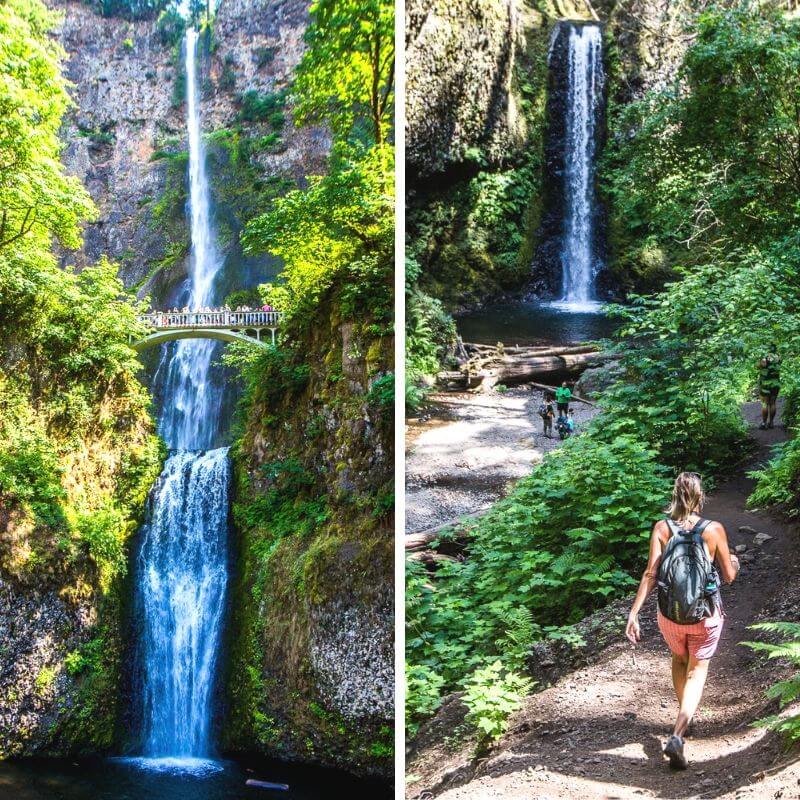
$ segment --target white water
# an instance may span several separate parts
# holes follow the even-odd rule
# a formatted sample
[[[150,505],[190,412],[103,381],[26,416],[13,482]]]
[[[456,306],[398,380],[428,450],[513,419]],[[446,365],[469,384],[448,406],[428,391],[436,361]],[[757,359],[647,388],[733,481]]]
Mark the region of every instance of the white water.
[[[594,251],[594,236],[596,129],[599,105],[602,101],[603,68],[602,61],[602,38],[600,26],[591,25],[572,25],[569,30],[567,108],[565,154],[565,211],[564,232],[561,255],[563,279],[563,295],[554,307],[570,311],[597,311],[601,306],[594,297],[594,279],[600,265]]]
[[[216,351],[216,342],[206,339],[180,340],[173,349],[164,348],[156,377],[157,381],[164,377],[164,399],[160,431],[170,447],[181,449],[206,449],[218,443],[223,394],[211,379],[210,367]],[[184,301],[191,309],[214,305],[214,281],[222,265],[216,247],[210,216],[210,197],[205,165],[205,150],[202,138],[196,60],[198,35],[192,28],[186,33],[185,50],[187,121],[189,152],[189,211],[191,230],[190,270]]]
[[[211,368],[216,343],[206,340],[181,340],[174,347],[165,346],[159,369],[163,382],[163,409],[159,429],[172,451],[151,496],[137,561],[137,608],[141,614],[141,676],[142,756],[137,762],[154,770],[204,771],[211,763],[207,758],[213,753],[212,728],[213,696],[224,612],[227,575],[228,498],[230,467],[227,448],[210,449],[219,436],[222,394],[212,381]],[[185,302],[192,308],[213,304],[214,280],[222,265],[217,253],[210,218],[210,200],[202,138],[196,63],[197,33],[190,29],[186,34],[187,122],[189,145],[189,214],[191,226],[190,273],[184,289]]]

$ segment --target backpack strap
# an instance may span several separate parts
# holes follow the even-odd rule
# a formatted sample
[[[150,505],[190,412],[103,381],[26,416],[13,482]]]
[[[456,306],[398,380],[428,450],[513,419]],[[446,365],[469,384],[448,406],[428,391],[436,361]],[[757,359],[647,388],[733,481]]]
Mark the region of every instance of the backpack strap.
[[[702,539],[702,534],[707,527],[712,521],[701,518],[700,517],[693,527],[687,533],[691,534],[694,539],[698,538]],[[675,521],[668,517],[664,518],[673,536],[683,530]]]

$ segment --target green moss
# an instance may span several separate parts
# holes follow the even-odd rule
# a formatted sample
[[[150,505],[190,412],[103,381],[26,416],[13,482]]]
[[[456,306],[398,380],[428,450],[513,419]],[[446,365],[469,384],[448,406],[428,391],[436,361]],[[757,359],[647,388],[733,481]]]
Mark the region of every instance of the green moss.
[[[391,420],[370,409],[366,394],[354,394],[348,380],[330,380],[343,375],[336,290],[293,345],[262,353],[251,365],[234,451],[234,519],[237,531],[240,571],[234,591],[234,617],[231,629],[231,664],[227,682],[232,712],[224,735],[229,749],[257,747],[267,753],[295,753],[311,760],[362,767],[383,758],[384,749],[373,752],[380,728],[367,723],[356,731],[324,700],[310,660],[313,611],[346,596],[348,602],[368,608],[383,585],[376,577],[392,574],[391,506],[379,500],[392,484],[387,470],[384,486],[357,459],[369,459],[362,440],[354,439],[349,424],[368,415],[390,443]],[[371,339],[368,310],[350,334],[351,351],[370,354],[375,367],[385,366],[391,357],[391,340],[384,335],[377,344]],[[358,474],[364,485],[344,493],[338,489],[338,476]],[[251,444],[268,432],[268,452],[253,458]],[[326,467],[334,452],[342,454],[335,471]],[[378,385],[373,400],[387,390],[386,382]],[[368,383],[366,361],[358,380]]]
[[[34,684],[36,692],[40,697],[46,695],[48,691],[53,684],[57,675],[57,669],[54,667],[43,667],[37,675]]]

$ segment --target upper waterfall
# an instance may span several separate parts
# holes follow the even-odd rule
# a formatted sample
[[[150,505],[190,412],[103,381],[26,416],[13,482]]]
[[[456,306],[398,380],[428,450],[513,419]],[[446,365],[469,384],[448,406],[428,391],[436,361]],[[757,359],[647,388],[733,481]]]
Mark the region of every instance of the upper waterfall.
[[[565,211],[561,256],[563,283],[561,302],[572,307],[585,306],[594,300],[594,279],[599,266],[594,246],[595,189],[594,185],[598,111],[602,102],[603,74],[601,28],[596,25],[571,25],[568,42],[568,73],[564,183]]]
[[[166,347],[163,351],[156,378],[163,380],[163,394],[166,399],[160,421],[160,432],[170,447],[182,450],[205,449],[219,445],[223,398],[221,388],[212,380],[211,367],[217,344],[212,341],[199,339],[180,341],[173,349]],[[211,202],[206,170],[206,158],[202,135],[197,57],[199,37],[193,28],[186,32],[185,51],[187,121],[189,152],[189,191],[188,214],[190,223],[191,247],[188,277],[182,290],[181,304],[194,308],[212,305],[215,300],[215,280],[223,265],[217,249],[211,218]]]

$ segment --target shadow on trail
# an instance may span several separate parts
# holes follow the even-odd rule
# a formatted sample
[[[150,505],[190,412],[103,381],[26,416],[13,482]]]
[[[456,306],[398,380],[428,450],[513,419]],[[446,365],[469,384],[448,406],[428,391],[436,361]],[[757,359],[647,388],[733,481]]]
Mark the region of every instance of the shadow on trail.
[[[666,727],[653,721],[621,719],[618,715],[604,716],[593,715],[562,717],[558,720],[559,728],[569,727],[572,733],[584,729],[584,736],[564,734],[541,746],[543,739],[553,735],[532,732],[525,740],[514,742],[501,758],[490,760],[485,770],[479,768],[472,779],[486,774],[494,779],[513,774],[534,764],[551,775],[558,775],[577,781],[589,781],[608,786],[608,797],[630,796],[614,794],[613,787],[633,793],[638,789],[669,800],[700,796],[710,798],[720,797],[752,783],[757,772],[765,772],[783,753],[786,757],[782,767],[800,760],[800,751],[787,755],[779,738],[768,732],[719,756],[703,759],[702,754],[704,740],[717,737],[735,739],[738,732],[722,730],[717,725],[707,726],[705,735],[688,738],[686,746],[691,762],[688,770],[673,771],[661,753]],[[556,747],[569,750],[571,760],[562,759],[557,766],[550,767],[547,751]],[[755,760],[762,764],[759,770],[743,772],[740,765]],[[605,738],[602,731],[614,731],[613,737]]]

